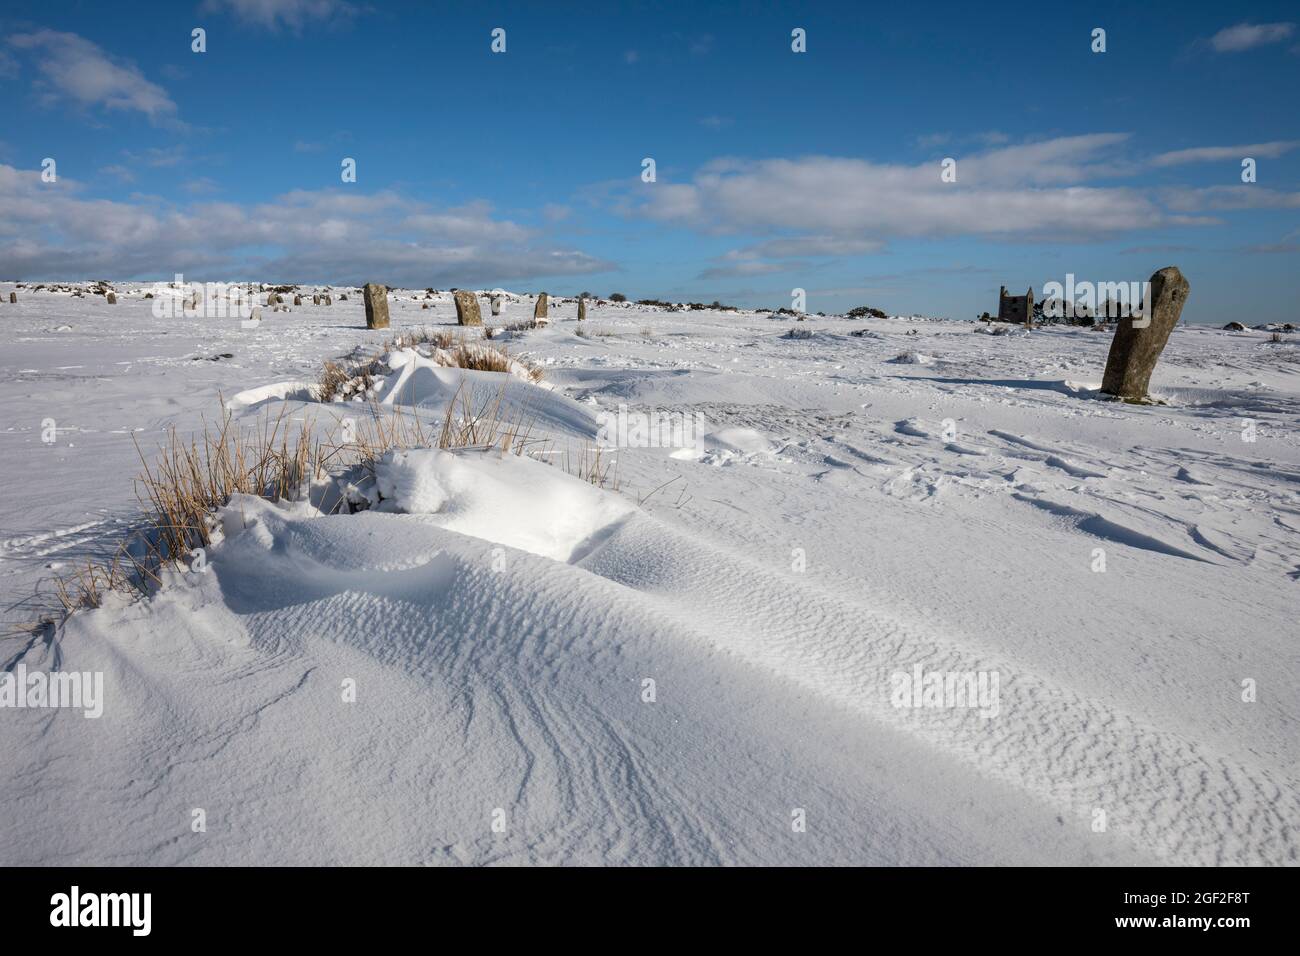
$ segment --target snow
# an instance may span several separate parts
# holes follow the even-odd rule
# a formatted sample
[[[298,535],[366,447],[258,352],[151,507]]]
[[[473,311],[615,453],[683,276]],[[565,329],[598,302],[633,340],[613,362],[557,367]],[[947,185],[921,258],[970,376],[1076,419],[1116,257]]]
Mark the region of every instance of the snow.
[[[103,716],[72,709],[0,709],[0,863],[811,864],[1293,864],[1300,861],[1300,655],[1296,654],[1295,589],[1300,581],[1300,347],[1268,345],[1268,332],[1178,328],[1153,376],[1154,406],[1129,406],[1096,397],[1110,334],[1076,327],[991,336],[979,323],[808,317],[812,339],[784,339],[769,315],[588,303],[589,337],[576,336],[576,302],[552,296],[550,326],[510,336],[511,355],[546,369],[542,386],[514,373],[463,372],[415,350],[388,352],[372,399],[439,428],[447,401],[464,386],[530,418],[533,454],[419,448],[385,455],[354,512],[241,497],[229,503],[203,569],[174,569],[148,601],[116,595],[56,631],[4,640],[6,668],[103,673]],[[0,386],[6,495],[0,501],[0,572],[11,622],[29,617],[61,569],[112,552],[138,512],[132,480],[173,423],[183,435],[219,418],[223,400],[238,424],[372,414],[369,402],[318,403],[312,387],[324,362],[375,357],[397,331],[455,322],[451,294],[392,296],[393,330],[365,331],[360,299],[270,314],[253,330],[233,319],[155,318],[141,286],[118,284],[119,303],[25,289],[0,311],[9,333]],[[616,448],[617,487],[585,483],[569,467],[618,407],[701,416],[704,448]],[[922,674],[971,675],[998,689],[997,707],[895,706],[920,666]]]
[[[439,527],[558,561],[568,561],[584,543],[633,511],[633,503],[532,458],[509,454],[419,449],[387,452],[377,465],[378,508],[404,513],[437,516],[431,521]]]

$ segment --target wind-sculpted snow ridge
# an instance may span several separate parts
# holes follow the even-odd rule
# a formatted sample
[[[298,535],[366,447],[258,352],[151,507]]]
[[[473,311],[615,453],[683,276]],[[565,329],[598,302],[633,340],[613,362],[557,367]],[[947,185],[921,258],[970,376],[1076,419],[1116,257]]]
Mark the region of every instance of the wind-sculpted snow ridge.
[[[949,786],[969,793],[1001,784],[1024,794],[1039,812],[1074,819],[1106,806],[1121,855],[1183,863],[1295,862],[1299,782],[1293,774],[1203,747],[1034,674],[1017,661],[973,651],[961,634],[935,634],[866,600],[846,598],[673,529],[615,496],[525,457],[429,451],[392,455],[378,473],[395,512],[333,515],[241,497],[222,512],[227,540],[212,552],[210,578],[197,585],[175,582],[155,607],[100,612],[73,626],[75,652],[105,657],[114,692],[159,709],[180,725],[156,739],[132,741],[126,765],[147,768],[124,786],[140,804],[140,826],[169,811],[182,821],[185,777],[208,779],[226,763],[245,783],[223,808],[230,835],[193,850],[195,862],[230,861],[255,813],[273,817],[269,849],[311,861],[371,859],[341,823],[367,804],[381,783],[415,803],[396,805],[391,794],[366,813],[360,834],[389,823],[424,834],[401,851],[405,862],[776,862],[789,852],[782,806],[849,797],[819,777],[820,748],[794,755],[774,782],[753,778],[762,762],[782,763],[791,711],[839,709],[864,740],[885,735],[915,763],[943,766]],[[918,666],[929,672],[997,672],[1002,680],[996,711],[898,709],[891,703],[891,674]],[[209,672],[243,704],[205,727],[174,685]],[[190,859],[179,842],[127,850],[131,863]],[[167,659],[141,663],[128,647],[143,631],[164,637]],[[332,715],[331,687],[350,677],[357,682],[355,716]],[[739,705],[747,731],[744,753],[728,754],[717,741],[739,729],[719,705]],[[518,838],[494,840],[482,822],[494,807],[509,807]],[[412,722],[399,736],[369,722],[396,703]],[[845,846],[835,858],[863,860],[904,850]],[[23,770],[43,778],[81,775],[52,761]],[[110,840],[75,847],[77,854],[116,859]],[[640,695],[647,676],[663,697],[649,704]],[[768,831],[746,829],[765,811],[773,816]],[[734,777],[749,778],[744,793],[730,792]]]
[[[429,516],[378,513],[322,516],[306,506],[278,508],[257,499],[239,499],[223,512],[228,538],[213,551],[210,573],[172,582],[154,601],[74,618],[58,646],[63,666],[105,669],[110,695],[126,703],[89,727],[28,717],[26,730],[46,735],[42,751],[23,750],[3,796],[18,812],[3,825],[6,862],[71,860],[124,863],[344,862],[478,863],[972,862],[990,855],[1042,860],[1060,837],[1044,814],[1027,814],[1011,826],[1020,842],[999,847],[991,820],[973,820],[970,832],[951,833],[945,820],[966,802],[932,794],[949,766],[912,766],[907,738],[868,725],[718,652],[692,624],[663,618],[659,599],[571,564],[506,548],[502,562],[490,540],[444,530]],[[32,794],[52,785],[112,808],[113,828],[41,817],[34,832],[17,823]],[[1127,861],[1129,848],[1109,841],[1093,849],[1077,836],[1064,841],[1077,853]],[[790,831],[791,808],[807,809],[820,823],[812,839]],[[209,826],[202,839],[188,838],[191,807],[204,808]],[[994,802],[1005,798],[999,785],[972,780],[973,791]],[[340,681],[355,680],[357,704],[339,703]],[[644,701],[644,679],[652,675],[660,691],[654,704]],[[487,824],[504,807],[506,828],[496,835]],[[489,501],[477,514],[487,530],[495,522]],[[577,480],[546,474],[553,487]],[[76,731],[97,735],[90,750]]]

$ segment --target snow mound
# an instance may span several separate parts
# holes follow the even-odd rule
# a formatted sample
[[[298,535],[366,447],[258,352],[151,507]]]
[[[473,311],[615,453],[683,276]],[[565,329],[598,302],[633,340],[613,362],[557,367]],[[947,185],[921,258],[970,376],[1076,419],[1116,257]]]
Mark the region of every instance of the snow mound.
[[[231,411],[240,411],[256,407],[271,401],[316,401],[318,397],[315,386],[302,381],[282,381],[241,391],[225,402],[225,407]]]
[[[934,358],[919,352],[910,350],[902,353],[889,361],[895,364],[932,365],[936,362]]]
[[[730,427],[706,434],[705,441],[707,447],[742,454],[770,453],[772,449],[771,443],[767,437],[753,428],[741,427]]]
[[[771,455],[774,450],[772,443],[764,434],[750,427],[730,427],[707,433],[696,445],[679,449],[671,453],[672,458],[686,460],[700,460],[710,464],[727,464],[734,460],[752,456]]]
[[[421,449],[387,452],[376,465],[377,510],[425,515],[442,528],[560,561],[568,561],[590,540],[635,510],[629,501],[570,475],[557,468],[523,456],[499,453]]]
[[[392,371],[376,384],[375,401],[384,406],[403,405],[444,409],[463,389],[467,389],[472,404],[476,410],[499,397],[501,417],[533,424],[580,437],[594,438],[597,432],[596,416],[589,408],[515,374],[448,367],[411,349],[404,349],[387,354],[382,361]]]

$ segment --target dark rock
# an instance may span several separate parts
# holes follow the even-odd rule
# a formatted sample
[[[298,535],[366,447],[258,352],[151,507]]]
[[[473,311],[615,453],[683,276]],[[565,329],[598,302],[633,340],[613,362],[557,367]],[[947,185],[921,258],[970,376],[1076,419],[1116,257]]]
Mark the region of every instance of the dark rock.
[[[1189,283],[1177,268],[1170,266],[1157,271],[1151,278],[1142,315],[1123,317],[1119,320],[1110,348],[1102,384],[1102,392],[1133,402],[1146,402],[1150,377],[1176,323],[1189,294]],[[1145,323],[1145,327],[1135,327],[1135,323]]]
[[[453,294],[457,315],[458,325],[483,325],[477,296],[471,291],[464,290],[456,290]]]
[[[363,294],[367,329],[384,329],[389,327],[389,310],[387,296],[387,287],[372,283],[367,283],[363,289]]]

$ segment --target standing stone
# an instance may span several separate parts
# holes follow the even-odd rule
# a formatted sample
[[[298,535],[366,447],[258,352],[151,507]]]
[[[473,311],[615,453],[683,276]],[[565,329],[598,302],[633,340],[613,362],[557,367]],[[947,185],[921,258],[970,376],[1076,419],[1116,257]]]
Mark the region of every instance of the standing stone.
[[[363,289],[363,294],[367,328],[372,329],[383,329],[389,327],[389,312],[386,286],[371,283],[367,283]]]
[[[326,295],[323,303],[327,306],[332,306],[332,296]],[[341,298],[346,299],[346,295]]]
[[[504,300],[502,296],[498,295],[494,295],[491,299],[491,314],[494,316],[499,316],[502,309]]]
[[[117,298],[115,292],[110,291],[106,295],[106,300],[107,304],[113,305],[117,304]]]
[[[1178,268],[1172,266],[1161,269],[1152,275],[1141,315],[1120,318],[1109,352],[1102,385],[1102,392],[1130,401],[1146,401],[1150,377],[1158,359],[1180,317],[1183,306],[1189,294],[1189,284]],[[1146,321],[1146,327],[1135,327],[1133,323]]]
[[[302,306],[302,300],[301,295],[295,294],[293,301],[294,306]]]
[[[313,294],[313,305],[318,306],[321,304],[321,298],[319,294]]]
[[[16,291],[11,291],[9,296],[9,300],[10,304],[17,304],[17,296]]]
[[[483,325],[477,296],[471,291],[465,290],[458,290],[453,293],[459,325]]]
[[[542,324],[548,324],[548,297],[546,292],[542,292],[538,294],[534,312],[534,320]]]
[[[586,298],[579,296],[578,303],[577,320],[581,322],[586,319]]]

